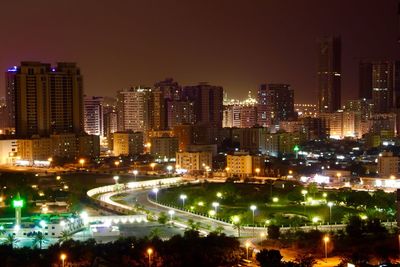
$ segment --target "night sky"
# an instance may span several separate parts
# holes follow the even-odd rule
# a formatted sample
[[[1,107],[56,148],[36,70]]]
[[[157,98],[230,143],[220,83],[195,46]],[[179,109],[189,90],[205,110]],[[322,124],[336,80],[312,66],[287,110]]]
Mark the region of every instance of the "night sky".
[[[396,0],[206,0],[176,0],[143,1],[127,0],[36,0],[3,1],[0,5],[0,30],[2,38],[0,44],[0,68],[5,71],[9,66],[17,65],[24,60],[33,60],[54,63],[58,61],[76,61],[84,74],[85,94],[113,96],[115,91],[133,85],[150,85],[166,77],[172,77],[182,84],[192,84],[203,81],[223,86],[231,97],[244,98],[249,89],[255,92],[260,82],[289,83],[295,89],[296,103],[316,103],[316,64],[317,60],[316,41],[317,36],[334,34],[342,36],[342,100],[356,97],[358,86],[358,60],[362,58],[379,58],[400,59],[400,46],[396,42],[398,35]],[[4,78],[2,74],[0,83],[4,92]]]

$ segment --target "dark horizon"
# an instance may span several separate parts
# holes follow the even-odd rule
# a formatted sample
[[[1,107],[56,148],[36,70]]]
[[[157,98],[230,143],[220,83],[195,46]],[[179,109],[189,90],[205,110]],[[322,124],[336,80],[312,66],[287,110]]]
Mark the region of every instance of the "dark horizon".
[[[152,85],[157,81],[172,77],[184,86],[203,81],[223,86],[231,98],[245,98],[249,90],[255,92],[261,83],[288,83],[295,89],[295,103],[316,103],[317,83],[316,79],[317,49],[316,38],[328,35],[340,35],[342,40],[342,101],[356,98],[358,90],[358,61],[365,58],[382,59],[400,59],[400,48],[397,39],[398,35],[397,0],[379,1],[329,1],[309,0],[306,5],[300,1],[238,1],[234,4],[230,1],[149,1],[145,3],[136,1],[119,1],[118,5],[109,1],[98,1],[90,0],[83,2],[75,0],[55,3],[49,0],[44,0],[39,3],[27,1],[9,2],[2,3],[2,10],[7,11],[0,16],[1,28],[4,38],[0,46],[0,68],[5,72],[9,66],[19,65],[21,61],[39,61],[54,64],[58,61],[76,61],[84,76],[84,90],[87,95],[115,96],[115,91],[134,85]],[[4,94],[4,75],[0,75],[1,90]]]

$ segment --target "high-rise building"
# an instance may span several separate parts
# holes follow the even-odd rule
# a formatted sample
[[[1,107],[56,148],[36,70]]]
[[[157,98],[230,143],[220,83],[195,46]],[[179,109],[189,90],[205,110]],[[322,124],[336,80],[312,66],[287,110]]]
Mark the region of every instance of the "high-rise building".
[[[84,122],[85,132],[89,134],[90,135],[94,135],[103,136],[103,132],[104,128],[103,123],[103,97],[91,96],[92,97],[85,96],[84,101]]]
[[[118,91],[117,101],[118,123],[118,131],[125,131],[130,130],[136,132],[144,132],[148,129],[149,123],[149,97],[151,92],[150,88],[137,87],[133,88]]]
[[[291,120],[295,119],[296,115],[294,109],[294,92],[290,85],[286,84],[268,84],[264,85],[267,89],[266,91],[267,95],[266,118],[266,125],[268,126],[279,125],[279,121]]]
[[[195,86],[188,86],[183,89],[183,97],[187,100],[194,102],[194,107],[196,122],[197,124],[201,124],[208,125],[211,127],[218,128],[222,128],[223,100],[223,88],[219,86],[215,86],[205,83],[201,83]]]
[[[267,127],[268,120],[267,119],[267,84],[261,84],[261,85],[259,88],[257,96],[257,103],[258,101],[257,108],[257,121],[258,125],[263,127]]]
[[[83,87],[81,74],[75,63],[57,63],[57,67],[52,67],[48,64],[37,62],[22,62],[20,67],[16,67],[13,71],[9,71],[7,77],[7,90],[10,94],[7,102],[9,106],[14,98],[15,110],[15,119],[16,135],[28,137],[34,135],[38,135],[43,136],[55,133],[72,133],[79,134],[83,133],[84,128],[83,117]],[[13,116],[11,110],[10,117]]]
[[[6,115],[5,118],[7,127],[14,128],[15,126],[15,100],[16,80],[16,76],[18,69],[17,65],[13,67],[8,69],[6,73],[6,97],[5,95],[6,101],[6,112],[5,110]]]
[[[374,113],[388,113],[395,107],[400,107],[400,61],[394,61],[384,60],[382,61],[364,61],[360,62],[359,73],[360,71],[360,97],[363,97],[367,99],[371,99],[374,106]]]
[[[341,41],[339,37],[325,37],[318,39],[318,68],[317,72],[318,82],[318,108],[320,113],[330,113],[340,109],[341,105]]]
[[[194,103],[190,101],[177,100],[167,101],[167,115],[168,127],[169,129],[173,129],[176,125],[187,124],[194,124],[195,120]]]

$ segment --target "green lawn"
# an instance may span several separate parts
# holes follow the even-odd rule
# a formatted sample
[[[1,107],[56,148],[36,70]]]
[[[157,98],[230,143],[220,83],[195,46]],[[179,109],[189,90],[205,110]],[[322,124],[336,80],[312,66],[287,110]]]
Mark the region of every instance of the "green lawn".
[[[211,183],[207,183],[196,185],[189,185],[166,189],[161,190],[158,194],[158,202],[182,208],[183,200],[179,197],[186,194],[185,204],[184,208],[197,213],[208,214],[210,210],[215,210],[211,203],[219,202],[216,217],[230,222],[232,216],[238,215],[243,224],[252,224],[253,217],[250,208],[251,205],[256,205],[257,208],[254,213],[255,224],[264,225],[268,219],[272,223],[280,225],[299,225],[310,224],[313,217],[318,216],[321,222],[329,223],[329,208],[326,204],[330,194],[336,194],[330,191],[324,198],[322,191],[313,193],[312,196],[314,200],[320,199],[319,203],[314,205],[308,204],[304,206],[302,202],[304,198],[300,192],[304,189],[302,186],[288,182],[283,185],[279,183],[272,186],[267,184],[239,184],[227,183],[223,184]],[[332,223],[340,223],[346,214],[358,214],[362,212],[353,208],[346,207],[341,204],[336,203],[332,208]],[[278,198],[278,200],[274,202],[272,198]],[[150,195],[154,200],[154,194]]]

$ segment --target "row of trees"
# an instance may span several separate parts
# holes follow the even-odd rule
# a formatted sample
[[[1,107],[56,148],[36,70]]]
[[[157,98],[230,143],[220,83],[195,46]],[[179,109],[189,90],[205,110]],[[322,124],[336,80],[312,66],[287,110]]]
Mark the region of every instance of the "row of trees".
[[[172,266],[176,267],[183,266],[233,266],[239,262],[244,253],[239,242],[236,238],[218,234],[212,233],[206,237],[200,237],[197,231],[189,230],[183,236],[177,235],[165,241],[155,237],[151,239],[146,238],[142,239],[137,239],[133,237],[121,239],[114,242],[106,243],[97,243],[92,239],[83,242],[79,241],[69,240],[55,244],[46,249],[13,248],[11,244],[4,244],[0,246],[0,258],[1,266],[54,266],[54,264],[61,264],[60,256],[63,252],[67,255],[66,262],[75,266],[149,266],[149,254],[148,249],[151,248],[152,252],[150,256],[150,266]]]

